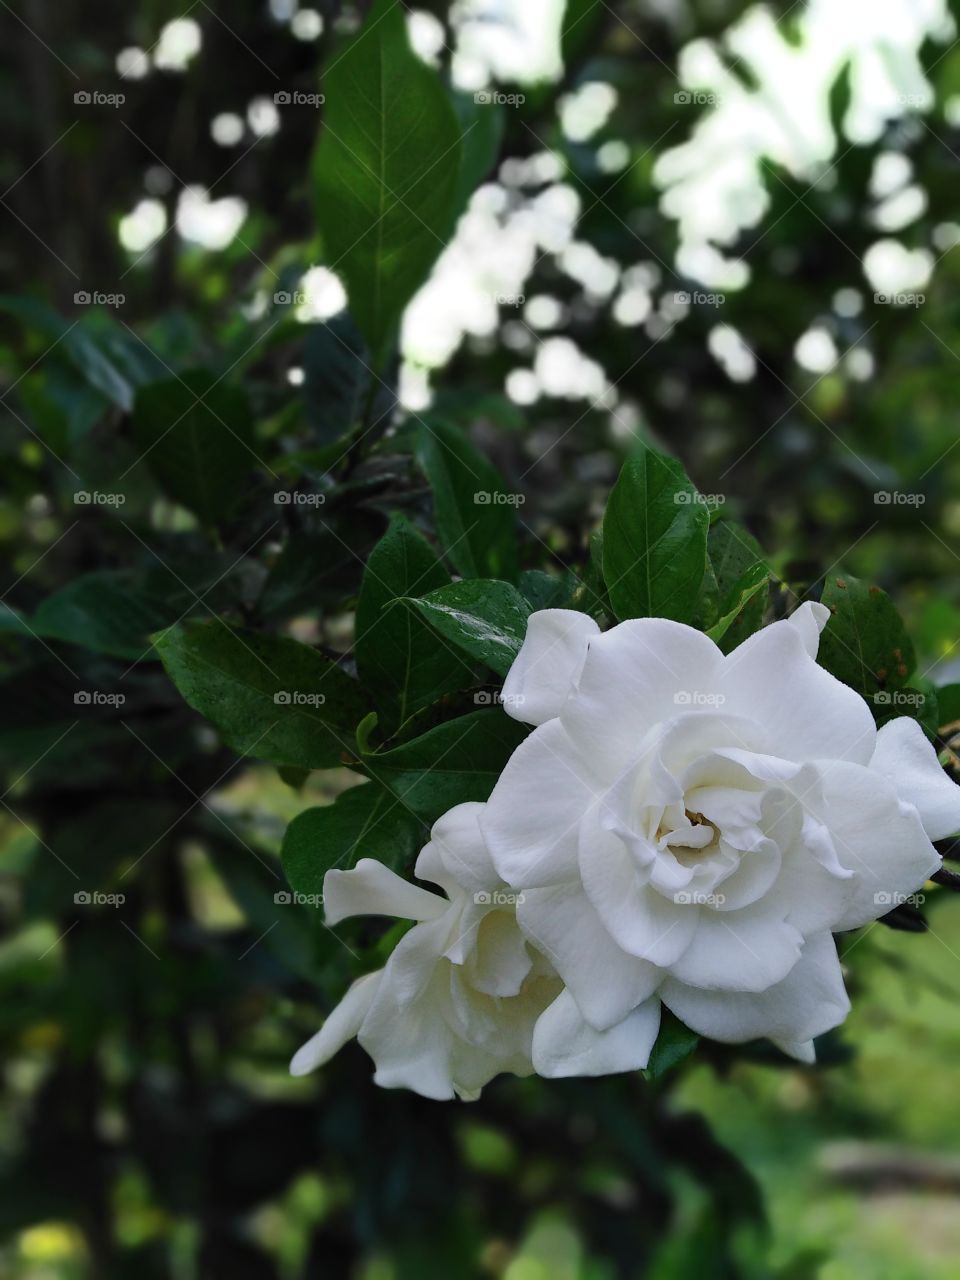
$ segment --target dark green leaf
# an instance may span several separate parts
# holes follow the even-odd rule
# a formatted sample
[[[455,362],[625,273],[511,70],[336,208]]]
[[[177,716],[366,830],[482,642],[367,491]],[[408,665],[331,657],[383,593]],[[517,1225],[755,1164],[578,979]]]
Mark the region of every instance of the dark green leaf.
[[[449,583],[449,576],[424,538],[399,514],[370,555],[364,574],[356,614],[356,661],[361,683],[370,691],[379,710],[384,731],[390,733],[419,709],[470,683],[473,673],[451,644],[439,637],[431,627],[400,600],[424,594]]]
[[[570,599],[578,584],[575,575],[568,571],[558,576],[536,569],[521,571],[518,582],[519,589],[534,612],[542,609],[569,607]]]
[[[378,365],[406,303],[425,278],[451,230],[461,166],[460,128],[438,76],[409,49],[403,5],[396,0],[377,0],[360,31],[344,49],[338,49],[324,79],[326,106],[324,126],[313,167],[315,207],[327,254],[346,278],[351,311],[366,337]]]
[[[309,768],[333,767],[349,747],[352,730],[367,710],[358,684],[318,651],[288,638],[231,629],[218,620],[173,627],[156,638],[155,643],[166,670],[186,701],[215,725],[226,743],[240,755],[251,755],[275,764]]]
[[[514,509],[519,495],[509,492],[495,467],[452,425],[434,420],[421,426],[417,438],[417,457],[433,491],[437,533],[449,559],[462,577],[490,577],[514,581],[517,575]]]
[[[338,440],[361,420],[374,378],[370,368],[371,356],[349,313],[343,313],[323,323],[312,323],[307,326],[304,353],[304,394],[307,416],[314,439],[322,444]],[[370,418],[380,426],[370,437],[371,441],[387,427],[395,400],[389,385],[377,381]]]
[[[259,463],[251,443],[253,436],[249,407],[244,393],[219,382],[207,371],[192,371],[180,377],[150,384],[138,390],[132,420],[133,434],[147,464],[169,495],[208,524],[227,514],[247,490],[249,474]]]
[[[699,1042],[699,1036],[684,1025],[666,1007],[662,1006],[660,1027],[657,1039],[654,1045],[644,1074],[647,1079],[656,1080],[689,1055]]]
[[[824,585],[821,601],[830,608],[832,616],[821,635],[818,660],[832,674],[861,693],[883,717],[894,703],[894,694],[901,690],[915,667],[914,649],[899,613],[883,590],[850,576],[831,576]]]
[[[422,828],[395,796],[373,782],[342,792],[333,803],[308,809],[293,819],[284,836],[282,851],[283,867],[291,887],[302,895],[322,895],[324,875],[333,867],[350,870],[360,858],[372,858],[403,874],[410,874],[422,835]]]
[[[448,809],[461,802],[486,800],[510,756],[529,731],[529,727],[519,724],[499,709],[483,709],[438,726],[420,737],[387,751],[363,754],[363,763],[373,777],[387,787],[423,822],[432,823]]]
[[[711,525],[708,536],[709,559],[715,574],[719,591],[718,607],[720,618],[727,625],[714,638],[726,654],[762,626],[768,594],[756,585],[769,579],[769,568],[763,552],[753,535],[746,528],[731,520],[720,520]]]
[[[435,630],[459,648],[500,675],[506,675],[522,644],[531,608],[519,591],[509,583],[485,579],[471,579],[444,586],[419,599],[410,601],[411,607],[419,611]]]
[[[496,166],[504,130],[504,112],[502,106],[491,101],[478,101],[475,95],[459,92],[453,95],[453,104],[462,132],[461,162],[456,195],[455,208],[458,215],[466,208],[473,193],[488,177]]]
[[[646,447],[641,455],[625,464],[610,497],[603,523],[603,572],[614,611],[619,619],[654,616],[689,622],[694,618],[706,565],[709,512],[678,462]]]

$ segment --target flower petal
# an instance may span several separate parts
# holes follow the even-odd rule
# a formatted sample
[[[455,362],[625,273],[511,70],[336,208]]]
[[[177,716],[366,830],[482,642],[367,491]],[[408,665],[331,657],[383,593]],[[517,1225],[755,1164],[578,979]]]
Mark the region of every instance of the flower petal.
[[[653,996],[633,1010],[621,1021],[603,1031],[598,1031],[584,1020],[570,992],[565,989],[541,1015],[535,1026],[533,1040],[533,1061],[535,1070],[543,1077],[597,1076],[640,1069],[646,1066],[660,1026],[660,1000]]]
[[[464,802],[450,809],[433,824],[430,841],[420,852],[415,867],[417,877],[437,884],[453,899],[461,890],[471,895],[485,890],[489,891],[500,882],[478,823],[485,805],[477,802]]]
[[[585,896],[579,881],[566,885],[524,891],[524,901],[517,907],[518,921],[533,945],[543,953],[566,984],[584,1016],[596,1028],[605,1029],[622,1020],[631,1009],[649,997],[656,988],[662,975],[656,967],[623,951],[608,933]]]
[[[540,726],[515,750],[504,769],[486,805],[480,824],[496,869],[505,882],[520,887],[541,886],[573,879],[577,873],[576,855],[580,820],[594,799],[587,767],[558,719]]]
[[[331,870],[326,873],[323,886],[326,923],[331,926],[352,915],[385,915],[404,919],[423,920],[435,919],[446,911],[449,904],[442,898],[408,882],[375,859],[361,858],[351,871]]]
[[[782,981],[759,993],[710,991],[672,979],[664,983],[660,993],[664,1003],[689,1027],[700,1034],[725,1043],[738,1043],[761,1037],[769,1037],[782,1046],[793,1045],[799,1049],[808,1041],[841,1023],[849,1011],[849,1001],[846,994],[835,945],[829,933],[825,932],[806,939],[800,959]]]
[[[960,787],[949,778],[939,763],[935,749],[927,739],[918,723],[910,717],[900,717],[885,724],[879,731],[871,767],[894,781],[899,799],[915,806],[928,836],[932,840],[944,838],[960,830]]]
[[[701,910],[696,930],[688,947],[670,967],[671,975],[679,981],[706,990],[760,992],[781,981],[797,963],[803,946],[803,935],[783,918],[782,912],[773,911],[769,903],[763,901],[742,909],[726,912]]]
[[[694,706],[697,694],[710,695],[722,656],[714,641],[685,624],[658,618],[627,620],[591,641],[576,693],[566,702],[560,717],[574,741],[605,777],[615,776],[636,757],[637,749],[647,729]]]
[[[817,657],[820,634],[831,616],[830,609],[821,603],[806,601],[786,619],[787,623],[798,631],[805,649],[812,659]]]
[[[350,1039],[356,1035],[376,994],[383,970],[358,978],[327,1018],[320,1030],[295,1053],[290,1064],[290,1073],[295,1076],[304,1075],[326,1062]]]
[[[574,610],[546,609],[530,615],[523,644],[506,677],[502,691],[503,706],[510,716],[525,723],[540,725],[557,716],[579,676],[585,659],[589,640],[600,633],[597,623],[586,614]]]
[[[749,717],[765,727],[777,755],[796,761],[831,759],[868,763],[874,751],[876,731],[872,715],[862,697],[817,665],[806,646],[808,628],[783,621],[767,626],[747,639],[724,660],[718,689],[725,696],[724,711]]]
[[[584,889],[602,923],[622,949],[632,955],[662,967],[670,966],[682,955],[695,935],[701,908],[690,900],[673,901],[645,883],[620,836],[602,827],[592,815],[583,825],[579,859]],[[661,860],[667,864],[668,854]]]
[[[893,781],[874,770],[837,761],[822,769],[820,788],[807,801],[828,833],[840,863],[855,874],[847,888],[847,903],[838,902],[839,912],[831,927],[835,931],[855,928],[877,918],[922,886],[942,862],[925,832],[916,807],[899,801]]]

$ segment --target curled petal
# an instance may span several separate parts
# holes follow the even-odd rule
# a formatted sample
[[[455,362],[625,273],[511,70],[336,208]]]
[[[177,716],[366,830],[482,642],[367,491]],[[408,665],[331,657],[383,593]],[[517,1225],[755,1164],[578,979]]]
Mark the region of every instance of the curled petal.
[[[512,717],[525,723],[540,725],[557,716],[579,677],[591,638],[600,634],[598,624],[586,614],[574,610],[546,609],[530,615],[523,644],[507,675],[502,692],[504,708]]]
[[[841,1023],[849,1011],[849,1001],[845,990],[835,945],[828,932],[807,938],[800,959],[782,981],[759,993],[708,990],[670,978],[660,990],[662,1000],[680,1020],[697,1033],[725,1043],[738,1043],[766,1036],[784,1047],[791,1045],[802,1051],[809,1041]]]
[[[324,903],[326,924],[333,925],[350,916],[371,914],[423,921],[437,918],[446,911],[449,904],[442,898],[403,879],[383,864],[373,859],[363,858],[349,871],[329,870],[324,877]]]
[[[363,976],[355,981],[328,1017],[320,1030],[297,1051],[290,1063],[290,1073],[295,1076],[305,1075],[326,1062],[357,1034],[375,996],[383,970]]]
[[[932,841],[960,832],[960,787],[949,779],[938,761],[935,750],[916,721],[908,717],[900,717],[885,724],[879,731],[871,767],[893,781],[900,799],[916,807],[926,833]]]
[[[645,1067],[659,1030],[660,1018],[660,1000],[653,996],[633,1010],[621,1021],[601,1032],[584,1020],[573,997],[565,989],[541,1015],[536,1024],[533,1037],[533,1061],[535,1070],[544,1077],[595,1076],[635,1070]]]

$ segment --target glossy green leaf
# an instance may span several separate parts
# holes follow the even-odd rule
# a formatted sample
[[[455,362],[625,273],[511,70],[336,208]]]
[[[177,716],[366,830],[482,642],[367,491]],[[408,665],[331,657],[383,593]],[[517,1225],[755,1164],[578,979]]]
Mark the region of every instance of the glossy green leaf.
[[[410,875],[424,829],[395,796],[375,783],[368,783],[341,793],[333,803],[308,809],[297,816],[286,829],[282,849],[283,867],[291,887],[302,895],[322,895],[324,876],[329,869],[349,870],[362,858],[372,858],[403,874]]]
[[[397,515],[367,561],[357,607],[355,653],[360,680],[374,698],[385,733],[390,733],[411,715],[448,693],[471,684],[472,672],[455,647],[437,635],[434,629],[401,601],[449,585],[449,576],[426,541],[404,517]]]
[[[448,423],[433,420],[422,424],[417,436],[417,458],[433,492],[435,521],[439,538],[450,561],[464,578],[488,577],[514,581],[517,575],[515,509],[520,496],[509,490],[494,466],[474,447],[460,430]]]
[[[828,671],[859,692],[885,717],[914,669],[915,659],[913,645],[897,610],[883,590],[853,577],[830,575],[824,586],[821,602],[829,607],[832,615],[821,635],[818,660]],[[905,702],[898,712],[903,715],[907,707]]]
[[[227,515],[248,488],[250,474],[260,463],[252,444],[253,434],[249,408],[245,394],[218,381],[207,371],[194,371],[177,378],[151,383],[137,391],[132,420],[133,434],[144,461],[169,495],[207,523]]]
[[[619,619],[653,616],[689,622],[694,618],[706,566],[709,513],[679,463],[646,447],[641,455],[625,464],[610,497],[603,522],[603,573],[613,608]]]
[[[700,1037],[681,1022],[663,1005],[661,1013],[661,1022],[659,1032],[644,1073],[647,1079],[656,1080],[689,1055],[699,1042]]]
[[[154,641],[166,671],[186,701],[215,725],[226,743],[240,755],[249,755],[280,765],[314,768],[333,767],[350,747],[352,730],[367,710],[359,685],[330,660],[308,646],[288,638],[234,629],[218,620],[180,625],[160,634]]]
[[[337,50],[323,80],[326,103],[323,127],[312,170],[316,214],[329,261],[346,280],[351,312],[366,337],[378,365],[407,302],[425,278],[451,230],[461,170],[461,135],[454,111],[437,74],[409,49],[404,6],[397,0],[377,0],[359,33],[345,47]]]
[[[502,676],[507,673],[522,645],[531,608],[519,591],[509,583],[485,579],[470,579],[445,586],[408,603],[423,616],[435,630],[460,649]]]
[[[367,753],[362,756],[363,763],[373,777],[387,787],[422,821],[431,823],[452,806],[467,801],[481,801],[487,799],[509,757],[530,731],[497,708],[480,710],[440,725],[417,738],[387,751]]]

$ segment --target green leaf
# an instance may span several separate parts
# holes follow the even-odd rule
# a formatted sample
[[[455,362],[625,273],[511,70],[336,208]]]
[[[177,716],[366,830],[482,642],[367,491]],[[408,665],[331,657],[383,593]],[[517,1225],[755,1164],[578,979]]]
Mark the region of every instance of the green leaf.
[[[417,455],[419,463],[433,491],[435,520],[438,536],[450,561],[464,578],[487,577],[515,581],[517,576],[514,503],[506,500],[520,497],[510,492],[495,467],[452,425],[435,420],[421,425],[417,437]]]
[[[530,605],[531,611],[537,611],[543,609],[569,607],[569,602],[578,585],[577,577],[571,572],[565,572],[561,575],[554,575],[541,570],[525,570],[520,572],[518,584],[520,591]]]
[[[137,391],[132,421],[134,437],[148,466],[169,495],[208,524],[228,514],[248,487],[249,474],[260,462],[251,446],[253,435],[249,408],[245,394],[220,382],[208,371],[196,370],[177,378],[151,383]]]
[[[398,602],[449,584],[449,576],[426,541],[404,517],[397,515],[367,561],[357,607],[355,655],[360,682],[369,690],[380,712],[384,731],[390,733],[412,714],[443,696],[471,683],[472,671],[456,651],[408,607]]]
[[[700,1037],[681,1022],[663,1005],[661,1012],[661,1024],[657,1039],[651,1052],[647,1067],[643,1073],[646,1079],[656,1080],[689,1055],[699,1042]]]
[[[396,0],[377,0],[360,31],[344,49],[338,49],[323,79],[326,98],[324,125],[313,163],[315,209],[328,258],[345,277],[352,313],[379,364],[406,303],[426,277],[452,227],[461,167],[461,137],[455,113],[437,75],[409,49],[404,7]]]
[[[952,683],[937,688],[938,708],[941,727],[951,725],[960,720],[960,683]]]
[[[769,575],[766,565],[756,564],[746,571],[745,575],[735,587],[733,605],[728,612],[724,613],[713,626],[707,629],[706,634],[718,644],[726,638],[732,627],[743,614],[753,600],[759,598],[761,606],[766,598],[760,594],[768,589]]]
[[[530,731],[498,709],[484,709],[440,725],[412,741],[386,751],[363,754],[363,764],[375,779],[388,788],[423,822],[432,823],[451,807],[462,802],[486,800],[511,754]]]
[[[884,590],[849,576],[828,578],[822,594],[822,603],[829,607],[832,615],[821,635],[818,660],[833,675],[859,692],[883,715],[888,714],[892,692],[902,690],[915,665],[914,648],[899,614]]]
[[[162,627],[170,625],[184,612],[184,606],[152,595],[142,588],[136,574],[122,571],[104,571],[79,577],[42,601],[31,621],[32,628],[40,636],[82,646],[91,650],[126,659],[151,656],[150,635]]]
[[[603,523],[603,572],[613,609],[620,620],[653,615],[691,623],[696,611],[699,591],[705,573],[709,512],[678,462],[646,447],[639,457],[626,462],[609,499]]]
[[[374,377],[370,369],[371,356],[350,314],[343,313],[324,322],[307,324],[304,345],[304,395],[307,417],[314,439],[322,444],[328,444],[341,438],[361,419]],[[395,400],[390,387],[377,381],[371,419],[381,425],[369,438],[369,443],[386,429]],[[340,454],[334,450],[331,461],[335,461]]]
[[[284,836],[281,856],[285,873],[292,888],[303,896],[322,895],[324,875],[333,867],[350,870],[360,858],[372,858],[401,873],[410,873],[423,833],[421,826],[395,796],[373,782],[342,792],[333,803],[308,809],[292,820]]]
[[[490,101],[478,102],[475,95],[458,92],[453,95],[453,106],[462,131],[461,165],[458,180],[455,207],[458,216],[466,208],[474,192],[492,173],[496,165],[504,132],[504,111],[501,105]]]
[[[518,590],[509,583],[485,579],[470,579],[445,586],[409,603],[427,620],[434,629],[473,658],[483,663],[501,676],[506,675],[523,642],[531,607]]]
[[[189,705],[215,724],[226,744],[241,755],[250,755],[274,764],[312,769],[330,767],[339,763],[343,752],[350,750],[352,730],[367,710],[359,685],[331,661],[312,648],[288,638],[234,629],[219,620],[175,626],[154,639],[167,673]]]

